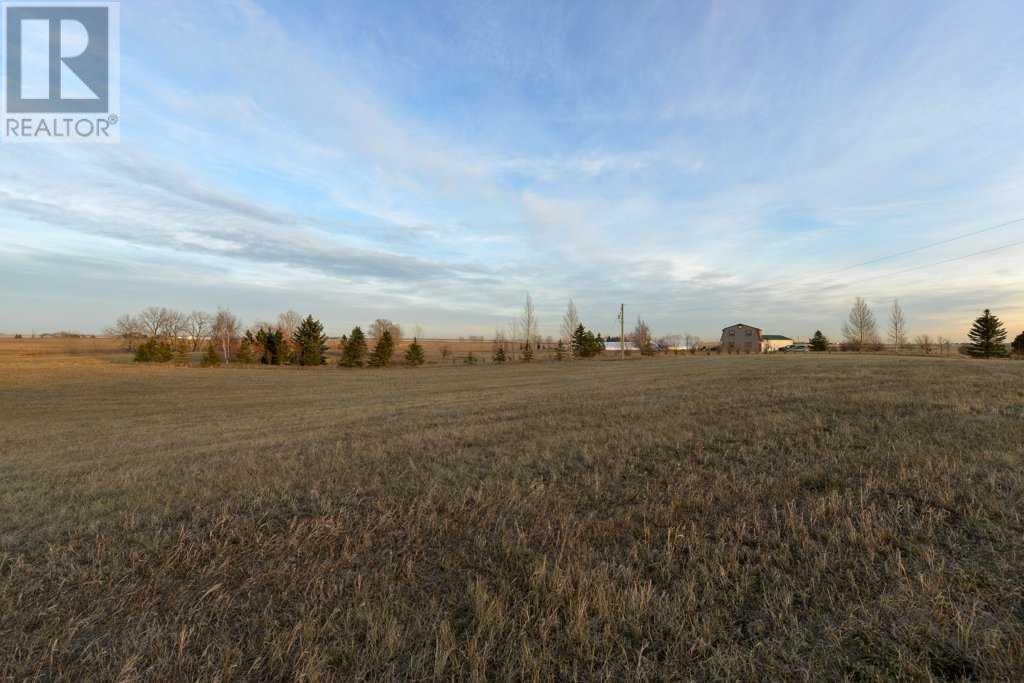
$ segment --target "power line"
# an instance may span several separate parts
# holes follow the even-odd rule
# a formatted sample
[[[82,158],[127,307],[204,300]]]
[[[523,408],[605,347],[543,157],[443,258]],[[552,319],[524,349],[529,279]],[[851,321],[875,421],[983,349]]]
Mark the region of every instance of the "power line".
[[[866,265],[869,265],[894,258],[919,252],[936,246],[940,246],[946,244],[962,239],[1016,224],[1020,223],[1024,223],[1024,217],[1016,219],[970,232],[903,251],[875,258],[848,266],[825,274],[826,275],[836,274]]]

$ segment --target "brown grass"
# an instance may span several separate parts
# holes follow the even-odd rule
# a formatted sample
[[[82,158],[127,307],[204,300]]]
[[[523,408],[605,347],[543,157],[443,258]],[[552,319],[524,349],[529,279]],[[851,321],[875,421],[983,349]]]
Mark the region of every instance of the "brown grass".
[[[910,357],[671,357],[651,361],[371,370],[210,370],[132,366],[102,360],[7,363],[0,369],[0,677],[86,679],[706,679],[1017,679],[1024,677],[1024,364]]]

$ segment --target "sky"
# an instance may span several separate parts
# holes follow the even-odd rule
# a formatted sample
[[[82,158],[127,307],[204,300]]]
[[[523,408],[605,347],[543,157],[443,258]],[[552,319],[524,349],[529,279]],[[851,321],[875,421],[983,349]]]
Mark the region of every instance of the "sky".
[[[121,5],[121,143],[112,145],[0,145],[0,332],[100,331],[119,315],[151,305],[206,310],[228,307],[249,324],[291,308],[321,318],[332,335],[384,316],[433,337],[492,333],[515,318],[528,292],[536,304],[543,334],[555,334],[570,297],[588,327],[614,334],[620,302],[630,323],[642,315],[656,335],[690,333],[715,340],[724,326],[740,321],[799,339],[820,330],[836,338],[854,297],[865,297],[883,324],[894,297],[903,305],[911,333],[964,339],[973,317],[990,307],[1015,334],[1024,328],[1024,219],[1024,177],[1024,29],[1019,2],[713,2],[259,1],[129,1]]]

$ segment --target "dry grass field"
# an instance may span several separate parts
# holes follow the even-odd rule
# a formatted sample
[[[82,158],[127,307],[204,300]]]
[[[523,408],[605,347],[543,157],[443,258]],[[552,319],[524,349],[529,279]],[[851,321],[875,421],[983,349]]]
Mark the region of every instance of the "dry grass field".
[[[135,367],[116,354],[30,356],[0,351],[0,678],[90,680],[412,679],[808,679],[1021,680],[1024,676],[1024,363],[889,357],[689,357],[634,361],[378,370]]]

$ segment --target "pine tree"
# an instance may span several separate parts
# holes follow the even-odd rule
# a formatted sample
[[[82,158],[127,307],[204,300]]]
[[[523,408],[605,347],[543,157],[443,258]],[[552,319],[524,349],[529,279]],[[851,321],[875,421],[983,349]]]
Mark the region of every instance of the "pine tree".
[[[978,317],[968,335],[971,342],[968,347],[968,354],[975,357],[989,358],[994,357],[1002,357],[1006,355],[1005,343],[1007,334],[999,318],[991,313],[989,309],[985,309],[982,316]]]
[[[493,362],[498,363],[506,363],[507,358],[503,345],[497,345],[494,352],[493,357]]]
[[[186,366],[190,365],[190,358],[189,349],[185,341],[181,340],[175,345],[174,352],[174,361],[176,365],[182,366]]]
[[[243,338],[240,344],[236,357],[237,362],[244,365],[250,365],[255,361],[252,348],[253,344],[251,333],[247,333],[246,337]]]
[[[464,360],[465,364],[474,365],[478,362],[472,351],[470,351],[467,356]]]
[[[1016,337],[1012,343],[1012,347],[1014,354],[1024,356],[1024,332]]]
[[[367,353],[367,345],[364,334],[360,327],[356,326],[347,339],[339,365],[347,367],[363,367]]]
[[[390,363],[394,348],[390,330],[385,329],[381,334],[369,359],[369,365],[372,367],[385,367]]]
[[[565,357],[565,347],[563,341],[559,340],[555,348],[555,357],[557,361],[562,361]]]
[[[424,364],[425,360],[425,355],[423,347],[418,343],[418,339],[415,336],[411,344],[405,352],[405,360],[408,365],[413,366],[419,366]]]
[[[582,323],[578,325],[578,326],[572,336],[570,344],[570,352],[573,357],[585,357],[584,353],[586,344],[586,331]]]
[[[533,347],[531,342],[527,341],[523,346],[521,356],[523,362],[531,362],[533,358],[534,354]]]
[[[813,351],[827,351],[829,342],[827,338],[823,335],[821,331],[817,330],[811,339],[810,344]]]
[[[266,365],[282,365],[285,359],[285,344],[283,332],[279,329],[275,330],[264,329],[260,329],[257,333],[255,337],[257,344],[262,348],[262,352],[260,362]]]
[[[322,365],[326,362],[325,355],[327,348],[327,338],[323,331],[323,324],[309,315],[305,318],[291,336],[296,349],[295,358],[299,365],[306,366]]]
[[[221,365],[221,360],[216,350],[212,344],[208,344],[201,361],[201,367],[217,367]]]

